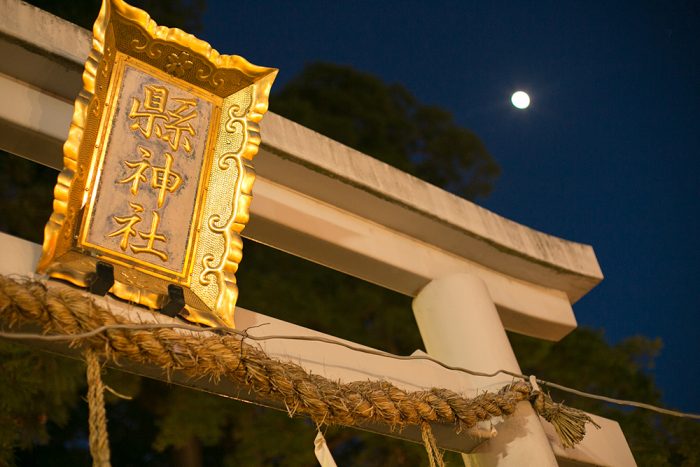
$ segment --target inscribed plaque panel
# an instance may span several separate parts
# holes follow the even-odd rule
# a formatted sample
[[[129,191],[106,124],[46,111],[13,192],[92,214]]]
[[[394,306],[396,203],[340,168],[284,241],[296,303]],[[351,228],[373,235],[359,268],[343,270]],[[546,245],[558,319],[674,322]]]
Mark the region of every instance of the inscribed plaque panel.
[[[127,64],[124,69],[113,119],[111,134],[107,143],[93,202],[88,218],[84,237],[86,245],[120,256],[126,256],[158,268],[164,268],[178,275],[183,275],[191,234],[190,230],[195,212],[196,197],[207,139],[212,104],[205,99],[157,78]]]

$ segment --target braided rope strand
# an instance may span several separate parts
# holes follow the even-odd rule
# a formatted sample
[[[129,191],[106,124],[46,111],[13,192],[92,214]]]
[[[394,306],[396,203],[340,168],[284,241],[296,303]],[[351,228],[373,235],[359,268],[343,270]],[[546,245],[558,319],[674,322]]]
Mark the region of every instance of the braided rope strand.
[[[360,381],[342,383],[311,374],[297,364],[272,359],[263,351],[230,334],[214,335],[205,338],[178,332],[174,329],[164,327],[150,330],[108,328],[101,333],[70,342],[73,346],[91,350],[108,360],[126,358],[138,363],[158,366],[167,372],[180,371],[195,379],[210,378],[216,381],[223,378],[246,386],[262,398],[275,401],[286,407],[290,414],[298,413],[310,416],[317,424],[338,424],[350,426],[368,423],[387,425],[394,430],[410,425],[422,427],[424,423],[452,424],[459,431],[496,416],[511,416],[519,402],[531,400],[532,386],[524,381],[517,381],[504,387],[497,393],[487,392],[470,399],[446,389],[434,388],[430,390],[407,392],[386,381]],[[72,334],[85,333],[104,326],[129,325],[127,320],[98,305],[84,293],[68,287],[47,287],[41,282],[29,279],[15,279],[0,275],[0,317],[12,326],[24,323],[38,323],[46,334]],[[563,436],[562,443],[567,446],[580,442],[585,432],[585,424],[592,420],[583,412],[568,408],[566,423],[578,428],[557,430]],[[553,413],[554,404],[547,395],[541,394],[535,407],[539,414]],[[552,422],[556,424],[562,417],[552,417]]]

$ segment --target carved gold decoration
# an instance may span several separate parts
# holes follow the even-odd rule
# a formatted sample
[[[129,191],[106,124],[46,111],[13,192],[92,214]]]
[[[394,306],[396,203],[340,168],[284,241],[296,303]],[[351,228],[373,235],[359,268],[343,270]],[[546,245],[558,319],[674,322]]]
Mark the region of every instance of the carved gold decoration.
[[[43,252],[37,270],[86,288],[92,282],[98,260],[113,265],[115,280],[110,292],[120,298],[158,309],[168,300],[168,285],[181,286],[185,301],[184,316],[202,324],[234,326],[233,315],[238,292],[234,275],[242,256],[241,232],[247,222],[255,174],[251,163],[260,143],[259,122],[267,110],[269,91],[278,70],[252,65],[241,57],[221,55],[208,44],[183,31],[155,25],[146,13],[119,0],[104,0],[93,30],[93,46],[83,71],[84,86],[76,100],[72,123],[64,149],[64,168],[59,175],[54,192],[54,211],[46,226]]]

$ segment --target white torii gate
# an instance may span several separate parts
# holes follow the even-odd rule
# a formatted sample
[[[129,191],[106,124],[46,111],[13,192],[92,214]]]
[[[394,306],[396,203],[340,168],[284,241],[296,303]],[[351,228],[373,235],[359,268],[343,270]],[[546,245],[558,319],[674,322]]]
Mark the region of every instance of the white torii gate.
[[[549,236],[508,220],[270,112],[262,122],[262,145],[254,163],[257,174],[250,220],[243,236],[413,297],[414,313],[428,353],[448,364],[484,371],[520,370],[505,333],[505,329],[548,340],[559,340],[577,326],[571,305],[603,279],[592,247]],[[0,0],[0,148],[57,169],[62,168],[62,146],[70,123],[74,99],[81,86],[81,72],[91,44],[89,32],[18,0]],[[636,465],[617,422],[593,416],[602,429],[589,429],[584,441],[572,450],[562,448],[549,424],[539,419],[528,403],[522,403],[515,415],[496,425],[497,434],[493,439],[484,429],[457,436],[449,426],[433,426],[439,447],[470,454],[464,460],[482,465],[515,466],[593,465],[616,466]],[[320,358],[317,343],[266,341],[263,349],[273,357],[294,360],[315,373],[343,381],[381,378],[410,391],[438,385],[470,396],[487,389],[499,389],[511,378],[478,378],[452,372],[425,361],[402,362],[328,345]],[[41,247],[0,233],[0,247],[7,261],[0,266],[0,274],[28,274],[33,271]],[[322,336],[317,332],[238,308],[235,321],[243,329],[263,322],[271,324],[249,333]],[[233,385],[193,382],[175,374],[174,382],[248,400],[252,397]],[[170,320],[105,297],[96,301],[108,301],[113,311],[145,320]],[[162,379],[158,369],[132,365],[129,371]],[[420,432],[408,429],[391,435],[420,441]],[[381,427],[367,426],[371,431],[386,431]],[[346,367],[350,360],[357,368]]]

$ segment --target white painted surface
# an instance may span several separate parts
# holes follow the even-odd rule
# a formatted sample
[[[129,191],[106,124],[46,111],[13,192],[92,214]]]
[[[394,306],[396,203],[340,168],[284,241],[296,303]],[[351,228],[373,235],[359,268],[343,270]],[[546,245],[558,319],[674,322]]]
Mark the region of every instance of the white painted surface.
[[[2,261],[0,261],[0,274],[7,275],[34,275],[35,267],[41,255],[41,246],[25,240],[0,232],[0,253],[2,256]]]
[[[592,247],[545,234],[509,220],[337,142],[275,114],[269,114],[261,121],[263,152],[255,163],[260,173],[271,180],[300,191],[318,199],[470,259],[493,269],[524,280],[565,291],[574,303],[603,278]]]
[[[523,333],[555,340],[560,338],[576,326],[573,310],[565,293],[509,277],[470,260],[390,229],[383,225],[357,216],[259,176],[256,181],[250,221],[243,233],[245,237],[251,238],[407,295],[413,296],[433,279],[452,273],[467,272],[483,277],[508,328]]]
[[[23,42],[40,44],[50,54],[69,61],[84,63],[87,59],[91,38],[91,32],[81,28],[34,6],[17,0],[0,0],[0,9],[2,13],[0,23],[0,31]]]
[[[17,126],[31,129],[53,139],[64,140],[68,137],[68,130],[73,109],[73,103],[44,93],[22,82],[2,74],[0,74],[0,119]]]
[[[454,274],[436,280],[427,285],[414,299],[413,308],[420,331],[428,353],[446,363],[489,373],[499,369],[520,373],[520,369],[488,290],[482,280],[470,274]],[[538,417],[529,402],[521,402],[513,415],[495,424],[498,435],[482,444],[464,462],[468,465],[476,461],[479,466],[518,467],[525,466],[552,467],[558,465]],[[512,381],[512,376],[500,375],[491,378],[467,376],[475,385],[485,390],[495,391]]]
[[[569,467],[577,467],[582,464],[609,467],[633,467],[637,465],[623,433],[620,428],[618,423],[612,420],[591,414],[592,419],[602,428],[598,430],[589,424],[585,439],[573,449],[563,448],[553,426],[546,422],[542,423],[552,448],[557,458],[566,462],[559,462]]]

